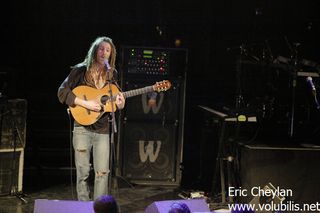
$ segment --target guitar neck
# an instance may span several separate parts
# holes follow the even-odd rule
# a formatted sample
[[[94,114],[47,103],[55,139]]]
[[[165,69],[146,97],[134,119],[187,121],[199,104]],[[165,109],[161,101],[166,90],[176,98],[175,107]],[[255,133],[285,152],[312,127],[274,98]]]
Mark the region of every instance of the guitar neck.
[[[150,92],[154,91],[153,86],[148,86],[143,88],[137,89],[136,89],[124,92],[123,94],[125,98],[131,97],[139,95]]]

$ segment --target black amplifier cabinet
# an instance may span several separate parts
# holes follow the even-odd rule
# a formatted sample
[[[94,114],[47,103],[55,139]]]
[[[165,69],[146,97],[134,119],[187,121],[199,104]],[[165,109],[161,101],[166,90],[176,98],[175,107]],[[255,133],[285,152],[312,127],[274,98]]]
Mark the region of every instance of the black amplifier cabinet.
[[[129,181],[138,184],[179,185],[181,177],[180,165],[182,160],[183,147],[186,77],[187,61],[187,50],[183,49],[162,48],[154,47],[122,47],[121,52],[122,59],[120,73],[121,79],[121,88],[125,91],[133,90],[153,85],[157,82],[167,80],[171,82],[171,87],[166,91],[156,92],[150,92],[132,97],[127,98],[125,108],[121,110],[119,118],[118,145],[118,159],[120,163],[121,171],[121,175]],[[149,93],[154,93],[156,102],[153,106],[148,106],[148,101],[152,95]]]

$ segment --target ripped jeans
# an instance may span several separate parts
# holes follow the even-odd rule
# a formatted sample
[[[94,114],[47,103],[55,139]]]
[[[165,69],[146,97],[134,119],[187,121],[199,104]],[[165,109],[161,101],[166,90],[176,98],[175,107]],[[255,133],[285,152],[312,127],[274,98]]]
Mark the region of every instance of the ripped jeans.
[[[82,127],[75,126],[73,133],[73,145],[75,152],[75,162],[77,173],[77,190],[78,200],[83,201],[90,200],[89,193],[90,195],[90,191],[88,183],[90,171],[91,164],[90,163],[91,150],[92,148],[93,160],[93,166],[95,174],[94,187],[94,192],[93,199],[96,199],[98,196],[103,195],[108,193],[109,162],[110,149],[109,138],[109,134],[102,134],[91,132]]]

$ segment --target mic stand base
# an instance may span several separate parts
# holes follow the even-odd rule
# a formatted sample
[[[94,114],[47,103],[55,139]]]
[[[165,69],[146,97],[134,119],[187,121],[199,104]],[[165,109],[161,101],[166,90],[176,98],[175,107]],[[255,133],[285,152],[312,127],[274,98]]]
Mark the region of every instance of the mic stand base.
[[[121,182],[123,182],[128,186],[133,189],[135,188],[133,184],[132,184],[127,180],[123,177],[119,175],[115,175],[117,176],[113,176],[112,179],[113,184],[112,185],[112,191],[114,191],[118,197],[119,195],[119,179],[123,181]]]
[[[124,182],[129,186],[131,186],[129,187],[134,189],[135,188],[133,184],[132,184],[127,180],[123,177],[119,175],[117,175],[113,177],[115,179],[116,183],[116,185],[114,186],[118,187],[118,179],[120,179]]]
[[[25,204],[29,203],[28,202],[25,198],[26,197],[28,197],[25,193],[21,192],[10,192],[12,193],[5,194],[1,194],[0,197],[3,197],[14,196],[19,199]]]
[[[111,143],[109,144],[111,145],[110,152],[111,150],[110,157],[110,164],[111,162],[110,170],[111,172],[109,186],[110,191],[109,194],[111,192],[111,188],[117,195],[117,196],[119,195],[118,188],[119,188],[118,179],[119,179],[123,180],[126,184],[132,188],[134,188],[134,186],[127,180],[123,177],[119,175],[118,174],[118,164],[116,156],[114,140],[114,135],[113,131],[110,135],[110,139]],[[112,122],[111,123],[112,125]]]
[[[29,202],[24,198],[29,196],[27,196],[27,195],[22,192],[19,192],[15,193],[11,194],[11,195],[16,197],[21,200],[24,204],[27,204]]]

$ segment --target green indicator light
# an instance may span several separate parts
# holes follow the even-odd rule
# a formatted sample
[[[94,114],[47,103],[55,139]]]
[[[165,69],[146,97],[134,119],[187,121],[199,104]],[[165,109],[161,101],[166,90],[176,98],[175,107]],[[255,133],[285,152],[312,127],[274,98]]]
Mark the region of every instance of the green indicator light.
[[[148,54],[149,55],[153,54],[153,51],[151,50],[145,50],[144,49],[143,54]]]

